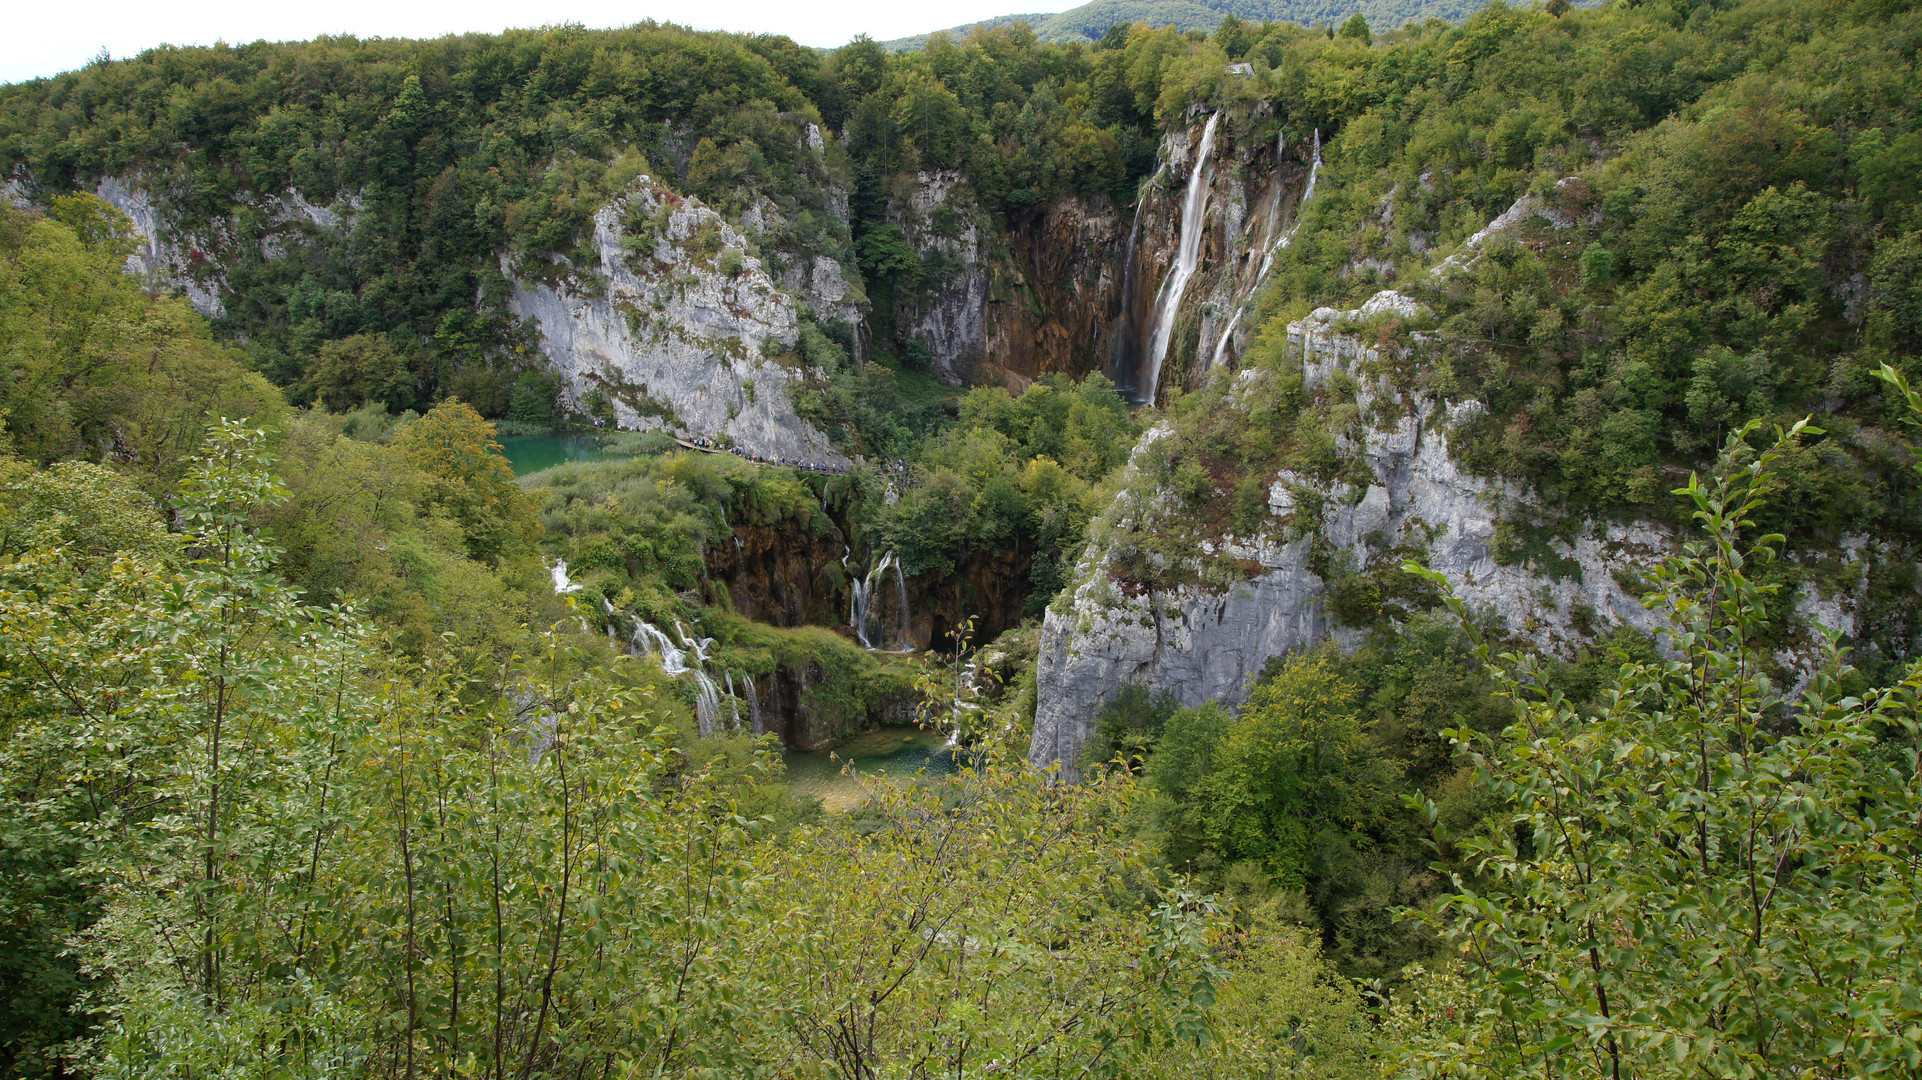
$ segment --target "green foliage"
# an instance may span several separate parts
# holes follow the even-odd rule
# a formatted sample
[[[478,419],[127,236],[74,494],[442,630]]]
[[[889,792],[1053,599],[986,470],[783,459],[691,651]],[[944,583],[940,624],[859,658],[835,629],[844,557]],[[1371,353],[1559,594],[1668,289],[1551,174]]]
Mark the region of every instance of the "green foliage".
[[[1096,770],[1118,756],[1126,769],[1136,769],[1153,752],[1171,718],[1180,709],[1177,700],[1167,691],[1156,694],[1143,685],[1130,683],[1125,685],[1095,713],[1091,732],[1083,747],[1081,764],[1084,770]]]
[[[1703,536],[1658,568],[1647,604],[1665,613],[1670,656],[1623,663],[1597,715],[1587,717],[1546,685],[1532,659],[1482,651],[1514,707],[1513,724],[1498,738],[1460,733],[1478,782],[1500,804],[1502,827],[1465,845],[1492,872],[1484,888],[1458,890],[1438,911],[1435,922],[1464,946],[1467,1008],[1411,1046],[1407,1064],[1418,1074],[1533,1076],[1579,1071],[1647,1076],[1907,1073],[1922,1060],[1918,1006],[1902,952],[1871,944],[1906,936],[1920,915],[1914,877],[1898,852],[1912,850],[1918,806],[1917,675],[1860,694],[1843,689],[1856,679],[1836,650],[1798,701],[1786,701],[1763,673],[1759,636],[1772,585],[1762,579],[1783,541],[1779,534],[1753,536],[1756,510],[1776,491],[1774,467],[1799,438],[1821,434],[1800,423],[1759,454],[1746,442],[1760,426],[1752,422],[1729,437],[1716,473],[1682,488]]]
[[[972,31],[1028,24],[1039,39],[1046,42],[1087,43],[1104,48],[1112,31],[1135,24],[1157,27],[1173,25],[1181,34],[1205,33],[1233,59],[1241,59],[1246,49],[1233,47],[1243,41],[1244,24],[1281,23],[1331,27],[1346,17],[1360,16],[1373,25],[1392,29],[1433,18],[1459,22],[1479,9],[1469,0],[1414,4],[1401,0],[1363,0],[1359,3],[1338,3],[1333,0],[1095,0],[1058,13],[1001,16],[944,32],[962,38]],[[890,49],[903,50],[927,48],[936,35],[930,33],[882,43]]]
[[[92,197],[74,197],[56,210],[79,226],[0,205],[0,420],[14,452],[36,463],[67,457],[130,462],[163,488],[179,477],[189,455],[198,447],[209,415],[253,418],[268,425],[278,421],[286,410],[277,393],[241,363],[239,353],[212,340],[204,325],[182,301],[150,298],[120,268],[125,255],[125,219]]]
[[[1121,464],[1139,429],[1110,383],[1096,374],[1078,383],[1061,376],[1044,377],[1015,398],[1002,388],[975,388],[962,400],[959,423],[921,446],[901,499],[877,515],[878,546],[896,550],[909,574],[947,574],[977,556],[1006,551],[1027,562],[1029,610],[1040,611],[1063,585],[1082,547],[1097,484]]]
[[[896,461],[911,455],[922,440],[938,431],[952,415],[954,391],[925,373],[905,368],[894,357],[881,353],[856,366],[849,358],[852,331],[842,324],[827,329],[811,321],[802,323],[798,350],[809,365],[808,380],[793,389],[797,414],[827,431],[846,452],[878,461]]]
[[[278,571],[314,602],[351,599],[409,656],[420,658],[444,645],[505,655],[521,645],[526,624],[536,617],[526,560],[490,567],[471,558],[462,525],[428,504],[434,479],[397,450],[347,434],[356,420],[306,415],[289,424],[279,442],[277,467],[291,495],[281,506],[255,510],[254,521],[271,532],[281,551]],[[394,419],[374,405],[380,424],[390,429]]]
[[[763,199],[779,221],[764,242],[781,248],[785,229],[817,250],[847,243],[831,223],[829,185],[839,150],[820,158],[806,146],[805,127],[822,119],[805,91],[825,92],[819,56],[782,39],[699,33],[648,23],[610,32],[572,27],[414,41],[333,37],[310,42],[163,49],[0,91],[0,169],[48,199],[116,175],[150,188],[174,235],[196,250],[190,273],[224,294],[223,330],[244,334],[260,367],[309,401],[324,345],[365,335],[387,339],[412,374],[405,397],[376,398],[396,409],[427,406],[454,392],[494,417],[508,413],[514,383],[535,364],[526,332],[508,313],[502,254],[533,260],[574,251],[594,211],[657,161],[664,180],[732,215]],[[283,198],[290,190],[326,215],[311,215]],[[328,400],[335,409],[359,392],[349,387]]]
[[[359,334],[342,340],[328,342],[320,347],[309,375],[316,397],[331,411],[345,413],[365,404],[407,403],[415,400],[414,375],[385,339]]]
[[[532,501],[514,482],[512,470],[495,439],[495,428],[468,405],[450,397],[419,418],[397,429],[391,447],[428,479],[423,496],[425,505],[446,515],[461,528],[469,557],[490,565],[531,554],[538,531]]]
[[[1742,418],[1816,414],[1826,428],[1882,422],[1882,404],[1866,373],[1917,348],[1904,303],[1912,199],[1885,169],[1914,151],[1900,135],[1916,126],[1912,97],[1892,92],[1919,24],[1908,10],[1838,16],[1800,4],[1743,4],[1682,19],[1662,7],[1622,5],[1561,16],[1493,4],[1455,30],[1432,24],[1385,36],[1370,49],[1347,37],[1286,43],[1290,64],[1268,97],[1287,114],[1339,129],[1291,247],[1277,257],[1268,309],[1277,322],[1317,305],[1347,307],[1388,286],[1430,303],[1439,325],[1398,383],[1454,400],[1479,399],[1491,412],[1450,441],[1471,469],[1527,482],[1585,514],[1657,507],[1663,469],[1698,461]],[[1789,523],[1799,542],[1834,543],[1833,521],[1902,531],[1913,486],[1858,443],[1853,470],[1875,494],[1809,492],[1808,518]],[[1524,196],[1555,219],[1530,216],[1490,239],[1458,271],[1431,275],[1436,260]]]
[[[677,744],[661,729],[648,665],[604,656],[555,634],[511,662],[395,664],[354,610],[305,607],[272,575],[272,551],[246,523],[289,494],[270,474],[261,433],[223,423],[176,498],[189,532],[174,562],[131,549],[90,585],[66,547],[36,547],[0,562],[4,812],[8,963],[37,948],[37,965],[10,988],[9,1067],[21,1074],[67,1070],[112,1077],[194,1073],[408,1076],[430,1071],[556,1075],[592,1065],[664,1076],[864,1075],[903,1063],[956,1065],[978,1054],[1106,1066],[1133,1075],[1171,1075],[1217,1029],[1258,1054],[1277,1023],[1251,1006],[1269,993],[1315,1023],[1317,1050],[1342,1063],[1368,1053],[1351,995],[1327,1000],[1314,954],[1289,939],[1236,935],[1204,900],[1160,886],[1118,827],[1129,781],[1063,790],[1019,767],[1000,727],[973,767],[945,782],[880,789],[859,828],[755,817],[779,765],[744,743]],[[91,1029],[61,1017],[83,971],[92,988]],[[106,474],[68,470],[47,482],[114,490]]]
[[[589,592],[609,599],[630,598],[621,605],[663,625],[675,618],[673,592],[699,589],[706,578],[706,553],[732,536],[734,525],[762,525],[806,535],[833,529],[815,492],[790,471],[756,467],[731,456],[678,452],[612,461],[567,464],[539,473],[540,518],[550,551],[569,562],[570,574]]]
[[[1261,684],[1213,753],[1213,769],[1200,786],[1209,839],[1227,858],[1252,860],[1265,864],[1286,887],[1301,888],[1305,883],[1312,833],[1323,824],[1364,827],[1383,811],[1395,778],[1394,764],[1371,755],[1355,706],[1359,688],[1341,679],[1329,659],[1292,659],[1273,678]]]

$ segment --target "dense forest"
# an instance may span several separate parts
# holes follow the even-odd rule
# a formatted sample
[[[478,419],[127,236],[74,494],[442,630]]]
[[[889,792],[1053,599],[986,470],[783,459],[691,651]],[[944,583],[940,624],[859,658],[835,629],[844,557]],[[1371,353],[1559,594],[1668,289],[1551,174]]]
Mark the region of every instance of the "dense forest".
[[[1115,25],[1173,26],[1180,31],[1213,35],[1225,21],[1231,28],[1246,23],[1286,22],[1307,26],[1341,26],[1358,14],[1373,27],[1390,30],[1432,19],[1460,22],[1480,9],[1465,0],[1409,2],[1405,0],[1364,0],[1360,3],[1341,3],[1330,0],[1095,0],[1057,13],[1004,15],[944,31],[952,37],[963,37],[973,31],[1027,23],[1041,41],[1064,43],[1100,41]],[[932,35],[924,34],[882,42],[891,50],[922,49]]]
[[[1922,458],[1921,14],[1887,0],[1496,4],[1450,22],[1261,8],[1192,27],[1126,8],[1085,40],[1004,24],[893,51],[863,38],[837,50],[667,26],[166,49],[0,90],[0,1068],[10,1076],[1320,1076],[1907,1076],[1922,1070],[1922,1000],[1911,949],[1922,920]],[[1106,362],[954,386],[924,326],[969,236],[1008,265],[1061,206],[1128,226],[1202,167],[1216,124],[1243,150],[1220,171],[1252,191],[1267,171],[1313,178],[1251,291],[1247,347],[1211,368],[1198,317],[1176,323],[1160,407],[1129,399]],[[656,262],[682,291],[762,273],[793,307],[765,355],[833,460],[774,461],[660,415],[619,432],[612,388],[561,371],[515,296],[593,266],[607,246]],[[1569,538],[1598,520],[1668,538],[1621,576],[1649,622],[1583,610],[1565,639],[1503,622],[1414,546],[1337,547],[1309,487],[1371,492],[1369,456],[1407,398],[1453,403],[1444,455],[1500,491],[1490,558],[1555,586],[1584,572]],[[1303,544],[1329,627],[1312,646],[1273,654],[1232,701],[1142,680],[1072,706],[1090,734],[1071,761],[1031,765],[1046,636],[1089,616],[1079,594],[1231,596],[1257,577],[1260,545]],[[833,811],[799,779],[809,756],[924,729],[939,746],[915,775],[878,776],[837,755],[853,797]],[[1317,317],[1367,371],[1316,376],[1299,328]],[[510,455],[516,437],[591,449],[538,470]],[[834,311],[801,298],[825,258],[850,285]],[[683,204],[728,223],[674,232]],[[1362,303],[1391,287],[1408,303],[1362,318]],[[158,226],[120,208],[137,180]],[[936,183],[967,195],[909,215]],[[1808,624],[1832,600],[1849,629]]]

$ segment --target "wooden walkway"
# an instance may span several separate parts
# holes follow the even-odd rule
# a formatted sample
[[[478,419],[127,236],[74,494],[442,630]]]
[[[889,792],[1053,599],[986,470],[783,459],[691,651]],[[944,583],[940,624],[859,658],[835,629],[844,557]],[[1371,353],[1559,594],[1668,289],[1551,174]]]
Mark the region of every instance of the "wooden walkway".
[[[847,471],[841,467],[802,462],[767,461],[733,451],[709,446],[703,446],[679,437],[674,437],[674,443],[686,449],[704,453],[730,456],[746,463],[763,466],[795,468],[830,475],[839,475]]]

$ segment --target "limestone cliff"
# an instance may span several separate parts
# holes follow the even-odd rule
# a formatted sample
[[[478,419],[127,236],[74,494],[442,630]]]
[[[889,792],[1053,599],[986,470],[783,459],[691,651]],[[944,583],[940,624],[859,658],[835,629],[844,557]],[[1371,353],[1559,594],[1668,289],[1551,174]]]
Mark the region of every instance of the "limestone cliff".
[[[128,216],[140,245],[128,258],[126,270],[147,282],[150,288],[181,292],[201,315],[216,320],[226,316],[227,268],[242,240],[227,218],[216,219],[200,231],[188,230],[169,218],[147,177],[106,175],[98,181],[94,194]],[[258,259],[277,259],[301,234],[313,232],[334,234],[351,228],[361,201],[356,197],[343,198],[331,205],[317,205],[291,188],[281,194],[252,199],[234,208],[249,215]]]
[[[1323,481],[1281,470],[1267,481],[1269,526],[1252,538],[1202,542],[1204,555],[1238,563],[1238,582],[1221,589],[1189,585],[1166,591],[1136,588],[1116,556],[1133,532],[1185,528],[1169,494],[1144,483],[1137,468],[1078,565],[1075,582],[1046,614],[1039,663],[1039,695],[1030,762],[1041,769],[1058,763],[1072,776],[1095,711],[1123,685],[1133,683],[1171,692],[1185,705],[1217,700],[1238,705],[1269,658],[1328,641],[1352,645],[1363,631],[1337,615],[1335,575],[1370,569],[1389,572],[1411,556],[1446,574],[1470,605],[1499,619],[1507,634],[1563,656],[1621,623],[1649,630],[1657,620],[1630,591],[1644,569],[1674,546],[1673,534],[1648,521],[1583,521],[1572,536],[1553,540],[1557,571],[1495,557],[1498,521],[1535,503],[1531,491],[1463,473],[1448,452],[1450,430],[1481,412],[1480,402],[1447,402],[1399,389],[1381,350],[1347,328],[1381,316],[1417,317],[1415,302],[1388,291],[1354,312],[1324,308],[1288,326],[1288,343],[1308,395],[1346,399],[1356,420],[1337,440],[1337,451],[1350,465],[1339,480]],[[1806,667],[1814,625],[1852,633],[1854,595],[1826,596],[1808,587],[1796,596],[1800,633],[1780,657],[1788,667]],[[1250,368],[1236,375],[1230,398],[1260,392],[1262,382],[1285,377],[1272,369]],[[1844,560],[1861,559],[1866,546],[1860,538],[1844,538]],[[1136,449],[1137,460],[1166,430],[1156,429]]]
[[[721,441],[760,456],[821,464],[845,463],[823,434],[796,414],[789,387],[801,376],[794,350],[799,330],[797,300],[768,274],[741,234],[715,211],[642,178],[624,196],[597,210],[582,261],[517,264],[504,256],[501,269],[515,283],[508,309],[538,326],[544,353],[564,378],[567,404],[584,412],[595,393],[611,403],[618,426]],[[833,259],[819,258],[809,265],[804,285],[827,305],[849,294]]]
[[[1265,107],[1222,119],[1205,161],[1200,151],[1208,118],[1199,113],[1164,137],[1158,171],[1144,182],[1133,212],[1100,196],[1072,196],[1005,219],[982,208],[960,173],[921,173],[892,200],[890,218],[923,259],[921,287],[897,301],[898,333],[926,347],[937,375],[954,384],[1007,382],[1019,387],[1041,374],[1102,372],[1143,399],[1144,352],[1158,320],[1169,322],[1167,354],[1158,374],[1162,386],[1194,385],[1214,363],[1233,362],[1250,329],[1238,313],[1250,305],[1278,243],[1292,225],[1313,164],[1313,145],[1289,147]],[[1179,298],[1161,303],[1186,227],[1192,227],[1197,268]],[[1185,223],[1183,210],[1200,175],[1193,220]]]

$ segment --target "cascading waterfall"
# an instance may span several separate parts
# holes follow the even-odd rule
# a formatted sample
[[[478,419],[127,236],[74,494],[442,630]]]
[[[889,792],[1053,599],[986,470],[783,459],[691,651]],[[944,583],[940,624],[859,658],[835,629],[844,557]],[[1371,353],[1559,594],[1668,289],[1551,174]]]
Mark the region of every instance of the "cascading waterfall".
[[[655,656],[666,674],[676,676],[683,674],[688,670],[684,652],[660,629],[636,616],[634,633],[631,639],[633,647],[640,652]]]
[[[567,573],[567,565],[564,559],[557,559],[555,563],[550,570],[555,592],[563,595],[577,591],[582,587],[580,584],[572,582]]]
[[[1209,160],[1220,113],[1216,112],[1209,116],[1198,150],[1196,161],[1184,199],[1176,258],[1157,296],[1156,314],[1152,328],[1142,400],[1151,407],[1155,402],[1160,371],[1171,340],[1178,311],[1188,283],[1198,262],[1202,237],[1202,223],[1210,190]]]
[[[757,734],[762,733],[762,724],[759,697],[759,692],[751,675],[744,673],[743,677],[749,714],[750,730]]]
[[[635,616],[631,640],[631,651],[656,657],[663,671],[671,677],[689,676],[695,683],[695,705],[700,734],[706,736],[714,733],[721,713],[721,688],[705,669],[713,638],[691,637],[677,619],[673,624],[679,642],[659,628]],[[733,707],[733,726],[738,727],[738,700],[734,696],[730,672],[728,697],[736,702]]]
[[[1210,369],[1222,363],[1225,352],[1249,299],[1257,293],[1269,272],[1277,255],[1288,247],[1301,222],[1301,210],[1314,195],[1321,158],[1321,145],[1318,128],[1314,132],[1313,153],[1310,170],[1303,194],[1296,208],[1296,220],[1290,227],[1266,252],[1253,283],[1243,295],[1228,323],[1218,340],[1209,365]]]
[[[698,729],[702,736],[713,735],[719,714],[719,689],[711,677],[699,668],[691,669],[696,682],[696,708]]]
[[[905,581],[897,555],[890,550],[863,576],[857,577],[849,569],[850,597],[850,623],[861,646],[871,651],[878,648],[869,636],[868,629],[876,583],[891,569],[896,577],[899,601],[898,629],[893,638],[898,647],[906,648],[907,596]],[[847,569],[851,556],[844,555],[843,566]]]

